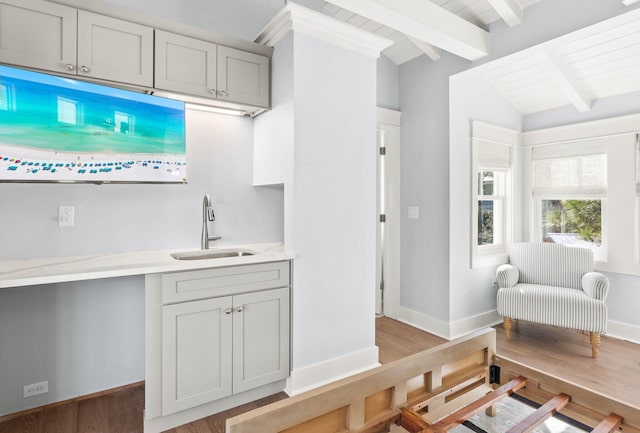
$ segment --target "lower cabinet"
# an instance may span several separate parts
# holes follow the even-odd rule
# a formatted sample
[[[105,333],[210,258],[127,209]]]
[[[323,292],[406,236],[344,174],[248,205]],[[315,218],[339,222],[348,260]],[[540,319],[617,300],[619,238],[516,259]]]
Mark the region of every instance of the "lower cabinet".
[[[238,282],[236,289],[227,287],[230,293],[239,293],[160,306],[162,310],[162,417],[285,379],[289,373],[289,291],[289,286],[246,292],[246,277],[229,279],[228,269],[213,269],[209,272],[184,272],[184,278],[172,278],[176,285],[188,281],[193,284],[193,274],[200,280],[215,281],[217,275],[228,283]],[[277,273],[286,272],[288,281],[288,262],[286,267],[274,264],[252,265],[246,269],[253,275],[269,275],[265,270]],[[263,285],[282,284],[282,278],[268,278],[271,282],[264,281]]]

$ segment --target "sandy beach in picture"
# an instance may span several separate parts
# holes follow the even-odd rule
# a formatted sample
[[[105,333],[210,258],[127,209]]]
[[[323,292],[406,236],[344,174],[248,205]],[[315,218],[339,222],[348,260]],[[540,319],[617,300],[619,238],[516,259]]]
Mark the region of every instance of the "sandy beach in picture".
[[[182,182],[186,181],[186,165],[183,155],[151,154],[110,154],[49,151],[41,149],[33,149],[0,143],[0,168],[1,178],[6,181],[103,182]]]

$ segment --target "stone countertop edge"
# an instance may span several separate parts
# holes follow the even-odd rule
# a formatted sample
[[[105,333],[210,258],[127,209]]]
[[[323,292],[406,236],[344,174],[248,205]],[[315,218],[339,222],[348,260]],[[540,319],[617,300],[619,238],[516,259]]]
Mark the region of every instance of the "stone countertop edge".
[[[223,245],[210,248],[209,251],[222,251],[236,249],[247,249],[255,251],[255,255],[235,257],[192,260],[177,260],[170,256],[171,253],[193,251],[198,249],[184,249],[132,252],[116,254],[41,258],[6,261],[0,261],[0,289],[45,284],[149,274],[203,269],[289,260],[294,256],[285,252],[283,244],[278,242],[237,245]]]

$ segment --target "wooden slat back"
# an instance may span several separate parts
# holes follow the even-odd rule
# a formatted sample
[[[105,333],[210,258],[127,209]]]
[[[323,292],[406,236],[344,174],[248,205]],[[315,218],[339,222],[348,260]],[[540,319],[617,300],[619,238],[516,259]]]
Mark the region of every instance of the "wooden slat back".
[[[362,403],[369,397],[389,389],[393,406],[386,410],[390,416],[394,416],[397,409],[405,404],[407,400],[406,389],[407,381],[415,377],[436,371],[436,376],[441,377],[441,371],[444,366],[453,365],[458,361],[480,352],[485,362],[484,368],[488,371],[489,363],[495,354],[495,330],[489,328],[393,362],[388,363],[376,368],[332,383],[307,392],[237,416],[227,420],[227,433],[278,433],[292,428],[313,419],[346,407],[344,425],[347,430],[323,430],[324,433],[333,433],[337,431],[364,431],[368,424],[359,427],[362,413],[366,413],[366,404]],[[377,417],[370,413],[373,421],[385,414],[379,413]],[[350,421],[350,414],[359,417]],[[339,427],[344,424],[340,421],[334,424]],[[488,373],[484,380],[488,382]],[[304,430],[308,433],[315,430]]]

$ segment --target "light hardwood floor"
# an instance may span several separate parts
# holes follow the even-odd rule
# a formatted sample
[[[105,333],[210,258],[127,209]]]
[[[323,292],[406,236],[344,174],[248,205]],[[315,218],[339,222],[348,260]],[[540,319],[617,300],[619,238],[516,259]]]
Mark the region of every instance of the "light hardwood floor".
[[[640,345],[603,337],[598,358],[594,360],[590,355],[589,337],[574,331],[523,323],[518,323],[512,331],[511,341],[506,342],[502,326],[497,327],[497,351],[500,355],[604,393],[620,400],[638,404],[640,392]],[[114,393],[86,399],[81,398],[59,406],[50,407],[14,418],[8,417],[0,418],[0,433],[142,433],[142,412],[144,404],[144,386],[140,385]],[[380,363],[386,363],[438,345],[446,340],[389,318],[377,318],[376,323],[376,343],[379,348]],[[223,433],[226,418],[284,398],[286,394],[280,393],[273,396],[250,403],[168,431],[167,433]]]

